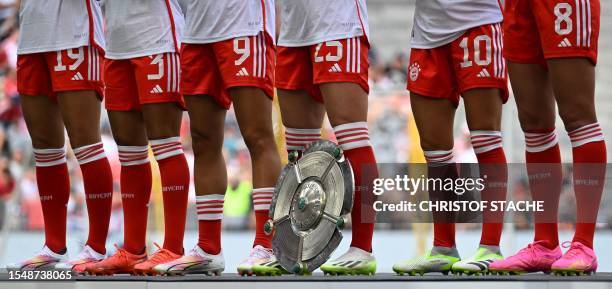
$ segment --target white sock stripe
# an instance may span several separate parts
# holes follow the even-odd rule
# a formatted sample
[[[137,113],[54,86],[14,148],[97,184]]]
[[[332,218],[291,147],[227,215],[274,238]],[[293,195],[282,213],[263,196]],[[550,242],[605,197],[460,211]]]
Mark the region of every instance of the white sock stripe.
[[[573,137],[578,137],[587,133],[589,133],[596,130],[601,130],[601,128],[599,124],[597,123],[592,124],[586,125],[577,129],[573,131],[568,133],[571,139]]]
[[[593,124],[587,125],[568,133],[573,147],[578,147],[588,143],[595,142],[604,141],[604,136],[602,130],[598,122]]]
[[[148,155],[148,146],[119,146],[118,151],[119,159],[122,166],[130,166],[144,164],[149,162]]]
[[[502,147],[503,140],[502,139],[502,133],[499,131],[471,131],[471,142],[475,153],[478,154],[483,153]]]
[[[46,167],[53,166],[61,164],[66,163],[66,148],[65,146],[61,148],[47,149],[34,149],[34,157],[36,164],[36,166],[41,167]]]
[[[366,129],[366,131],[368,127],[367,122],[355,122],[353,123],[349,123],[336,126],[333,129],[336,134],[345,130],[360,129]]]
[[[453,155],[453,151],[451,150],[446,151],[440,150],[436,151],[424,151],[424,155],[427,162],[430,163],[448,163],[452,162],[454,156]]]
[[[525,132],[524,135],[525,135],[526,151],[532,153],[541,152],[553,147],[558,144],[558,138],[555,130],[551,130],[553,131],[541,133],[533,133]]]
[[[310,129],[297,129],[293,128],[285,127],[285,133],[289,135],[299,136],[304,135],[321,135],[321,130],[320,128]]]
[[[254,210],[258,211],[265,210],[269,210],[270,205],[272,201],[275,188],[271,187],[268,187],[264,188],[259,188],[253,189],[251,199],[252,197],[253,206]]]
[[[34,149],[34,157],[36,164],[36,166],[41,167],[48,167],[66,163],[66,147],[51,149]]]
[[[80,164],[83,164],[104,158],[106,156],[103,145],[101,142],[93,144],[73,149],[75,156]]]
[[[179,137],[171,137],[164,139],[152,140],[150,141],[153,152],[156,160],[162,160],[174,156],[178,155],[183,154],[182,144]]]
[[[358,140],[349,142],[343,143],[341,143],[340,146],[345,151],[363,147],[370,147],[372,146],[369,140]]]
[[[215,201],[223,201],[225,197],[225,195],[221,194],[208,194],[210,195],[206,195],[196,196],[196,202],[200,202]]]
[[[148,151],[149,146],[118,146],[118,149],[119,153],[125,152],[124,153]]]
[[[223,213],[224,201],[225,195],[219,194],[212,194],[210,195],[196,196],[196,212],[199,220],[219,220],[223,218]]]
[[[199,220],[205,220],[203,221],[210,220],[222,220],[223,218],[223,213],[218,213],[214,214],[197,214],[198,221]]]
[[[149,141],[151,145],[152,148],[156,146],[167,144],[169,143],[180,142],[180,137],[176,136],[175,137],[171,137],[163,139],[159,139],[151,140]]]
[[[501,131],[496,131],[478,130],[474,130],[476,131],[471,131],[470,134],[472,138],[475,137],[485,136],[498,137],[502,137],[502,135]]]
[[[257,211],[266,211],[270,209],[270,204],[255,204],[253,207],[254,210]]]
[[[35,155],[38,154],[38,155],[53,154],[61,153],[65,154],[66,150],[66,148],[65,146],[61,148],[43,149],[34,149],[33,151]]]

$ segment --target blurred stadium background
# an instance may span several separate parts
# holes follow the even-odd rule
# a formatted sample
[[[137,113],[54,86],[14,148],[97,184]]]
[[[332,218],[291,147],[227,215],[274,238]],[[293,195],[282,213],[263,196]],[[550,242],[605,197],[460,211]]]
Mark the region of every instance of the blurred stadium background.
[[[31,143],[19,109],[20,99],[16,84],[16,41],[20,33],[15,27],[16,12],[14,0],[0,0],[0,259],[0,265],[27,257],[41,248],[43,237],[43,222],[36,184]],[[370,77],[371,88],[369,126],[377,158],[380,163],[418,162],[423,161],[405,87],[414,0],[368,0],[372,43]],[[250,207],[250,163],[248,151],[241,137],[234,114],[230,112],[226,121],[224,153],[227,159],[229,183],[226,198],[224,226],[226,231],[223,238],[228,272],[232,272],[239,260],[247,254],[254,222]],[[377,225],[374,248],[380,262],[380,271],[390,271],[393,263],[399,257],[407,258],[423,251],[428,244],[429,224],[404,224],[400,220],[396,223]],[[607,136],[612,136],[612,17],[612,8],[607,1],[602,1],[602,25],[597,82],[597,107],[601,123]],[[72,194],[68,207],[69,244],[72,254],[85,241],[87,230],[87,216],[80,172],[74,156],[70,156],[69,165],[71,174]],[[122,238],[122,222],[121,201],[118,197],[119,165],[116,149],[107,120],[102,120],[103,141],[112,164],[115,181],[115,198],[109,239],[107,248],[111,249],[113,243],[120,243]],[[509,162],[524,162],[524,146],[514,104],[511,100],[505,107],[503,124],[506,150]],[[510,254],[530,241],[532,237],[528,218],[519,218],[507,225],[503,240],[504,254]],[[150,241],[162,240],[163,220],[159,176],[156,176],[149,216]],[[461,108],[456,119],[455,138],[457,162],[475,162],[463,113]],[[612,256],[612,248],[604,245],[612,243],[612,210],[606,209],[600,211],[596,249],[601,256]],[[465,255],[471,254],[477,244],[480,232],[477,225],[461,224],[458,236],[459,249]],[[574,216],[572,189],[566,181],[560,215]],[[192,206],[188,218],[188,230],[185,242],[186,249],[192,247],[197,238],[195,213]],[[188,131],[189,120],[185,116],[182,137],[190,164],[193,159]],[[285,152],[282,146],[283,130],[277,113],[275,125],[280,153]],[[573,226],[570,222],[562,225],[562,240],[570,240]],[[599,270],[612,271],[612,261],[601,257]],[[569,152],[570,147],[568,137],[561,137],[562,151]],[[327,126],[323,135],[330,137],[333,131]],[[571,154],[566,153],[562,156],[566,162],[571,162]],[[609,196],[602,208],[612,208]],[[344,250],[349,242],[345,240],[339,252]],[[516,186],[515,190],[525,190],[525,186]],[[190,195],[192,205],[195,201],[193,191]],[[561,131],[564,127],[560,121],[557,126]],[[349,240],[350,231],[345,234]]]

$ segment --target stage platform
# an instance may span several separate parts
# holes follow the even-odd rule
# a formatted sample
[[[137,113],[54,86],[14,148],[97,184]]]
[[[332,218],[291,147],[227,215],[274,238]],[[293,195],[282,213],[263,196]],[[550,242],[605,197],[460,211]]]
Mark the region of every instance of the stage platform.
[[[539,274],[529,274],[518,276],[457,276],[449,275],[403,276],[387,273],[383,273],[373,276],[325,276],[321,274],[310,276],[249,277],[241,277],[234,274],[225,274],[213,277],[203,276],[163,277],[117,276],[107,277],[85,276],[68,281],[10,281],[7,274],[0,274],[0,289],[60,289],[160,289],[164,288],[179,289],[201,289],[205,288],[218,289],[236,288],[263,289],[321,289],[325,288],[336,289],[377,289],[398,288],[431,289],[458,289],[505,288],[552,289],[556,288],[565,289],[612,289],[612,273],[599,273],[593,276],[567,277]]]

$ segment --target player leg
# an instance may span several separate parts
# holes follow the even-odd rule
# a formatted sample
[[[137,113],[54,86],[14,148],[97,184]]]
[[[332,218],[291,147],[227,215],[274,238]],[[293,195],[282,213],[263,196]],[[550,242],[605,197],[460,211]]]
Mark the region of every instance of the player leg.
[[[45,224],[45,245],[40,253],[32,258],[13,264],[6,265],[9,270],[39,270],[52,269],[58,263],[66,260],[66,229],[67,205],[70,193],[70,185],[65,153],[64,127],[59,106],[55,100],[47,95],[53,95],[51,87],[51,81],[43,54],[32,54],[30,55],[20,55],[18,59],[18,89],[22,96],[21,103],[25,121],[33,144],[36,163],[36,176]]]
[[[253,265],[271,261],[273,254],[271,250],[271,236],[264,233],[264,224],[269,218],[269,210],[275,185],[279,175],[281,166],[279,154],[276,146],[272,124],[272,100],[262,89],[254,87],[237,87],[230,90],[235,105],[234,107],[241,132],[251,156],[253,176],[253,187],[252,200],[256,221],[256,234],[251,255],[258,258],[248,258],[250,262],[243,262],[238,269],[241,273],[252,273],[252,268],[248,268],[248,264]]]
[[[428,165],[428,178],[458,178],[458,171],[453,159],[453,126],[456,104],[448,99],[444,98],[434,98],[418,93],[416,88],[412,88],[410,97],[412,110],[419,133],[421,145]],[[408,274],[412,275],[433,272],[440,272],[447,273],[460,258],[455,243],[455,233],[454,214],[440,213],[433,213],[434,232],[433,247],[424,257],[396,263],[392,268],[398,274]],[[430,190],[429,195],[430,200],[449,201],[449,196],[453,196],[455,192],[440,190]]]
[[[102,85],[101,68],[102,61],[96,49],[88,46],[46,54],[48,63],[52,63],[54,72],[52,78],[54,88],[57,92],[59,104],[70,142],[82,172],[89,223],[89,235],[83,251],[70,261],[55,267],[59,269],[69,269],[81,273],[88,264],[102,260],[106,252],[105,246],[110,218],[113,187],[113,180],[110,166],[101,141],[100,122]]]
[[[372,190],[369,186],[378,175],[376,160],[369,138],[367,123],[368,101],[367,69],[369,65],[367,57],[369,45],[366,38],[357,37],[335,41],[330,41],[312,47],[311,52],[314,62],[315,83],[319,85],[329,119],[339,144],[342,148],[345,156],[349,161],[353,169],[355,186],[354,203],[351,214],[352,234],[351,245],[348,251],[336,259],[327,262],[320,267],[325,273],[336,274],[374,274],[376,270],[376,261],[372,252],[372,242],[375,218],[375,213],[372,208],[374,197]],[[347,261],[352,261],[351,265],[347,266]]]
[[[185,95],[186,106],[189,114],[192,145],[194,156],[194,181],[196,197],[196,208],[198,227],[198,242],[191,251],[181,258],[154,267],[158,273],[168,275],[197,274],[217,274],[224,270],[225,264],[221,244],[221,236],[224,200],[225,193],[228,185],[226,164],[222,153],[226,112],[230,105],[229,99],[224,99],[228,96],[221,93],[221,87],[222,79],[215,63],[215,56],[212,50],[212,45],[202,45],[186,44],[182,46],[181,57],[181,90]]]
[[[573,182],[576,199],[577,217],[576,230],[570,250],[559,260],[552,267],[555,272],[568,274],[577,273],[588,273],[595,272],[597,268],[597,259],[593,249],[593,242],[598,211],[605,180],[607,157],[605,140],[595,112],[595,67],[592,62],[585,58],[583,59],[554,59],[548,60],[552,82],[559,109],[559,113],[564,123],[572,143],[573,165]],[[577,262],[584,265],[576,267]]]
[[[465,105],[467,123],[471,133],[471,142],[478,161],[481,178],[485,178],[485,188],[481,193],[481,199],[489,202],[506,200],[508,174],[506,157],[502,145],[501,123],[502,111],[502,106],[508,97],[506,62],[503,57],[502,44],[502,29],[500,24],[490,24],[473,28],[467,31],[460,37],[450,44],[453,60],[454,74],[459,86]],[[483,215],[482,234],[478,249],[475,254],[453,265],[453,271],[457,273],[480,274],[486,272],[490,263],[503,258],[499,246],[503,225],[503,212],[484,211]],[[487,50],[482,54],[483,48]]]
[[[107,60],[105,64],[106,86],[105,90],[106,106],[114,139],[118,146],[119,159],[121,164],[120,181],[120,187],[124,218],[124,240],[122,248],[118,248],[115,254],[102,261],[86,266],[85,270],[90,274],[105,275],[120,273],[133,273],[135,265],[146,260],[146,239],[148,212],[148,208],[152,186],[152,177],[145,123],[138,104],[138,92],[132,66],[129,60]]]
[[[559,196],[561,191],[562,175],[561,159],[555,127],[555,104],[549,74],[544,61],[534,11],[532,4],[537,2],[511,0],[506,2],[507,17],[504,22],[504,54],[508,60],[509,75],[518,111],[520,124],[525,136],[526,149],[525,158],[532,200],[544,202],[544,212],[535,213],[535,235],[534,242],[514,255],[490,265],[489,270],[495,273],[504,273],[511,272],[518,273],[544,271],[549,271],[552,263],[560,257],[561,252],[558,246],[557,215]]]
[[[547,60],[553,89],[561,117],[572,143],[574,188],[576,197],[577,215],[576,233],[569,251],[558,261],[551,266],[555,272],[563,274],[578,274],[595,272],[597,268],[597,259],[592,249],[597,215],[604,184],[606,165],[606,144],[595,111],[595,65],[597,60],[600,20],[600,0],[585,0],[573,2],[538,1],[533,4],[540,33],[544,56]]]
[[[290,48],[277,46],[276,81],[277,91],[283,124],[285,128],[285,138],[287,150],[291,161],[296,161],[311,142],[321,139],[321,127],[325,112],[323,104],[315,99],[321,93],[316,92],[312,83],[312,67],[309,61],[310,56],[309,47]],[[255,275],[279,275],[287,273],[273,257],[269,260],[252,265],[251,270]],[[265,91],[258,91],[260,105],[267,106],[265,119],[256,120],[263,124],[271,123],[270,99],[264,99]],[[262,223],[269,217],[262,215]],[[268,212],[268,208],[264,207],[264,213]],[[271,130],[265,126],[262,130]],[[238,101],[235,106],[238,110]],[[274,143],[274,138],[269,142]]]
[[[164,227],[165,231],[163,246],[145,262],[138,264],[134,268],[137,273],[150,274],[155,274],[154,267],[180,258],[183,254],[183,240],[185,228],[190,175],[188,165],[184,154],[180,137],[180,131],[183,114],[184,101],[178,90],[180,66],[178,53],[165,53],[133,59],[133,63],[136,67],[136,77],[138,85],[142,112],[148,138],[160,172],[164,210]]]

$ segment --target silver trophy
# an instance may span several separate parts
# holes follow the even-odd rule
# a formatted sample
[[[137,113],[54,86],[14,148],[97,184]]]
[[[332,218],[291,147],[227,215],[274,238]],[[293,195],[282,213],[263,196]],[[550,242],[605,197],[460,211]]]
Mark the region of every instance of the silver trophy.
[[[264,229],[267,234],[274,233],[272,245],[275,255],[281,266],[290,272],[297,274],[308,274],[316,269],[326,261],[341,242],[342,236],[340,231],[346,222],[345,218],[350,212],[353,206],[354,180],[352,168],[344,156],[341,148],[332,141],[322,141],[313,142],[298,161],[296,155],[290,155],[290,162],[282,171],[276,186],[270,210],[270,218],[266,223]]]

